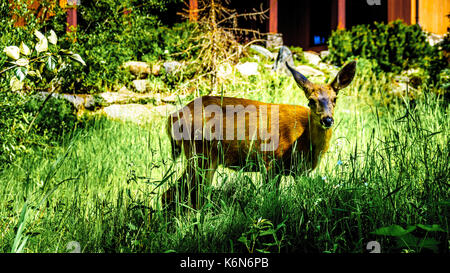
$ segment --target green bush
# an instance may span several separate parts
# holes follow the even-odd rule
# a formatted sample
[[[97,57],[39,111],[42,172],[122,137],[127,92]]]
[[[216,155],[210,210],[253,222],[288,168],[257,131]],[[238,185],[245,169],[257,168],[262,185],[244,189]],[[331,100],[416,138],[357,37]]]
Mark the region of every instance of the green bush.
[[[43,96],[33,96],[25,105],[25,111],[38,114],[37,115],[34,125],[34,132],[43,136],[50,140],[56,140],[60,135],[73,129],[77,121],[76,111],[73,105],[69,102],[65,100],[51,97],[40,112],[39,111],[43,101]]]
[[[402,21],[398,20],[387,24],[375,22],[373,25],[358,25],[348,30],[338,30],[333,32],[328,42],[330,53],[325,59],[338,66],[343,65],[348,59],[356,56],[375,61],[375,72],[391,72],[396,73],[413,68],[423,68],[429,76],[430,83],[439,83],[438,74],[448,66],[442,50],[442,45],[431,46],[427,41],[426,35],[419,25],[406,25]]]

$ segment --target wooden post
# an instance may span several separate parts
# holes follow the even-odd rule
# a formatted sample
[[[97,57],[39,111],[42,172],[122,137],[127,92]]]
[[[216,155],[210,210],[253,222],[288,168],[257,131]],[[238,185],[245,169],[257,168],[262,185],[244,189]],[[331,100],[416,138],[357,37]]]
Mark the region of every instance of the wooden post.
[[[338,0],[338,29],[345,29],[346,27],[346,0]]]
[[[269,33],[278,33],[278,0],[270,0],[270,6],[269,25]]]
[[[67,25],[66,32],[69,32],[76,31],[77,25],[77,0],[68,0],[67,3]]]
[[[196,0],[189,0],[189,19],[191,22],[195,22],[198,21],[198,1]]]

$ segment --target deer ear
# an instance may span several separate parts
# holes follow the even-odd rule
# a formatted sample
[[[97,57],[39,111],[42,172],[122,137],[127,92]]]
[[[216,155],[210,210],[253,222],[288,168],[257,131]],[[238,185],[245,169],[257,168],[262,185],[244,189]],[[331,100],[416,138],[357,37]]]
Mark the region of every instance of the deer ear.
[[[288,63],[286,61],[285,63],[287,68],[289,69],[293,76],[298,86],[305,91],[306,96],[309,97],[311,94],[313,90],[313,84],[303,75],[294,69],[295,68],[290,67]]]
[[[330,85],[335,91],[336,92],[348,86],[352,81],[355,75],[356,69],[356,61],[352,61],[344,66],[338,73],[335,78]]]

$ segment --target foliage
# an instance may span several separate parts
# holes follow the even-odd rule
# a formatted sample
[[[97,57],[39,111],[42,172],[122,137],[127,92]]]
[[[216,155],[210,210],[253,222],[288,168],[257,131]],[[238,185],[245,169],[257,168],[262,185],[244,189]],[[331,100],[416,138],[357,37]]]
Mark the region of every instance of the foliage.
[[[325,59],[340,67],[347,60],[355,56],[361,57],[367,59],[374,60],[376,72],[392,72],[396,73],[413,68],[424,68],[427,75],[423,76],[429,78],[431,83],[439,83],[438,76],[442,70],[449,66],[439,45],[431,46],[427,41],[427,37],[419,25],[412,25],[408,26],[399,20],[387,24],[375,22],[373,25],[358,25],[349,30],[337,30],[333,32],[329,40],[329,47],[330,53]]]
[[[71,103],[64,99],[50,98],[41,111],[40,110],[43,100],[42,96],[33,96],[27,103],[25,106],[25,112],[38,113],[34,125],[34,132],[41,135],[46,136],[54,141],[63,134],[71,131],[75,126],[77,122],[76,112],[74,107]]]
[[[62,75],[70,69],[69,63],[74,62],[85,64],[81,56],[70,51],[62,49],[57,45],[58,39],[55,32],[51,31],[47,36],[36,30],[34,33],[37,39],[36,44],[27,40],[20,42],[20,46],[12,45],[6,46],[3,51],[10,61],[7,67],[0,70],[0,84],[4,86],[9,85],[0,92],[2,97],[2,110],[3,114],[0,119],[0,128],[2,128],[0,139],[2,141],[0,163],[11,162],[16,155],[26,150],[24,143],[30,144],[32,143],[41,144],[48,140],[54,139],[65,130],[73,127],[76,120],[73,107],[66,102],[62,102],[51,98],[52,93],[56,90],[63,80]],[[32,93],[38,88],[50,90],[44,99],[31,98],[22,91],[25,89],[29,90],[31,85],[34,89]]]

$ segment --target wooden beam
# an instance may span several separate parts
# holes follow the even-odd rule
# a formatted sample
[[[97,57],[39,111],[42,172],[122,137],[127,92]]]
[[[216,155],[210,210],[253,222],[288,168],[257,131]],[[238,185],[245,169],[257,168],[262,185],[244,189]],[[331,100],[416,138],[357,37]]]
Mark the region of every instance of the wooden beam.
[[[388,0],[388,22],[393,21],[398,19],[402,20],[407,24],[411,24],[411,0]]]
[[[191,22],[195,22],[198,21],[198,1],[196,0],[189,0],[189,19]]]
[[[270,0],[270,4],[269,9],[270,7],[269,24],[269,33],[278,33],[278,0]]]
[[[338,0],[338,29],[345,29],[346,27],[346,0]]]
[[[77,11],[76,7],[69,7],[67,10],[67,28],[66,30],[67,32],[76,31],[77,25]]]

